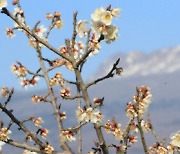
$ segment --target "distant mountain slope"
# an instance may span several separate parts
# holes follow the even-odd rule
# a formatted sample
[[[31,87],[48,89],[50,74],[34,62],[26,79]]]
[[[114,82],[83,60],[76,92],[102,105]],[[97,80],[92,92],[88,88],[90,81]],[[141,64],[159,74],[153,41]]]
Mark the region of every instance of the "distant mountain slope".
[[[118,57],[122,58],[121,59],[120,65],[123,66],[124,70],[123,77],[138,76],[145,76],[154,74],[171,73],[175,72],[180,70],[180,46],[175,46],[177,47],[170,48],[166,48],[156,51],[150,53],[136,52],[131,52],[127,54],[126,54],[119,52],[119,53],[112,56],[112,58],[111,58],[106,61],[99,67],[101,69],[96,71],[95,75],[99,76],[108,71],[112,66],[112,65],[117,58]]]

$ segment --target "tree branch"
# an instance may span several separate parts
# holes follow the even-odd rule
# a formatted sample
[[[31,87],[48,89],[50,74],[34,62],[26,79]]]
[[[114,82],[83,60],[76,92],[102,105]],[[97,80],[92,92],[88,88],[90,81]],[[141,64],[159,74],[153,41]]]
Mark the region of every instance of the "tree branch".
[[[7,15],[8,16],[18,24],[21,28],[22,29],[37,40],[37,41],[47,47],[47,48],[63,58],[69,61],[70,62],[72,61],[70,57],[61,53],[47,42],[41,38],[39,37],[34,33],[26,26],[23,24],[14,16],[5,8],[3,8],[1,12]]]
[[[54,111],[54,113],[58,113],[59,111],[59,110],[58,106],[56,102],[56,98],[53,91],[52,87],[50,85],[50,81],[47,70],[44,64],[43,58],[41,53],[40,48],[37,42],[37,48],[36,48],[38,59],[39,57],[39,62],[41,66],[41,68],[44,74],[44,79],[45,79],[48,90],[49,95],[51,99],[52,106]],[[71,149],[66,142],[61,142],[61,148],[65,151],[69,152],[71,154],[73,153]],[[62,122],[59,115],[58,114],[54,114],[56,115],[56,118],[59,130],[59,132],[60,134],[63,129]]]
[[[99,82],[114,76],[114,71],[116,70],[118,63],[119,65],[120,57],[114,64],[112,68],[108,74],[103,77],[100,78],[94,81],[87,84],[86,87],[87,88]]]
[[[39,140],[35,134],[30,131],[24,126],[22,122],[21,122],[13,115],[11,110],[6,109],[6,107],[2,107],[4,106],[0,103],[0,108],[4,113],[5,111],[6,115],[8,115],[11,120],[18,125],[23,132],[28,136],[29,136],[34,140],[37,145],[39,145],[43,150],[45,146],[45,144],[41,141]]]

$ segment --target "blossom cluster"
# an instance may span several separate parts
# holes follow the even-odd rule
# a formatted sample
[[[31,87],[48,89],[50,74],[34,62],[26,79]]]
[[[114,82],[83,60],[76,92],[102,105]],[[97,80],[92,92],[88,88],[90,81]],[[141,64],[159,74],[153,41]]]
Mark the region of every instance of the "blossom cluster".
[[[23,87],[28,88],[30,86],[32,87],[37,85],[39,78],[34,76],[30,79],[27,79],[26,77],[28,72],[26,67],[21,64],[18,62],[19,65],[14,64],[11,66],[11,70],[20,80],[20,85]]]
[[[46,97],[42,96],[33,95],[32,98],[32,102],[37,103],[38,103],[45,100],[45,98]]]
[[[48,135],[49,131],[48,129],[44,128],[41,127],[41,124],[44,123],[43,119],[40,117],[36,118],[34,118],[33,121],[35,126],[39,128],[38,131],[39,134],[44,138]]]
[[[141,126],[144,132],[147,132],[151,130],[151,123],[149,122],[147,122],[143,120],[141,120]]]
[[[45,154],[52,154],[52,153],[54,150],[53,146],[49,144],[47,144],[44,150],[45,152]]]
[[[172,134],[170,138],[171,138],[171,140],[170,144],[171,144],[175,147],[179,148],[180,151],[180,131],[177,132]]]
[[[68,130],[62,130],[60,134],[60,141],[61,139],[60,143],[62,141],[66,142],[67,141],[71,142],[76,140],[75,135],[76,134],[72,131],[67,129]]]
[[[95,34],[95,36],[98,40],[102,35],[108,44],[109,43],[117,38],[118,34],[118,30],[117,26],[112,25],[112,21],[115,16],[115,18],[119,17],[119,15],[120,9],[118,8],[111,9],[109,6],[106,10],[104,7],[103,7],[96,9],[94,13],[91,15],[92,25],[92,29]]]
[[[105,127],[105,131],[108,133],[112,133],[117,140],[123,140],[123,131],[121,127],[121,124],[119,124],[113,120],[112,121],[108,120],[104,127]]]
[[[62,78],[62,74],[59,72],[58,71],[54,77],[50,79],[50,85],[53,86],[57,86],[59,84],[63,87],[64,86],[64,82]]]
[[[61,90],[60,93],[61,97],[66,98],[67,98],[71,96],[70,89],[69,88],[65,88]]]
[[[134,103],[131,102],[127,104],[126,111],[126,115],[131,118],[137,117],[138,115],[142,116],[149,106],[149,105],[151,102],[151,100],[152,96],[150,92],[150,88],[146,86],[141,86],[139,89],[137,86],[137,94],[133,96],[133,101]]]
[[[159,154],[175,154],[176,152],[179,153],[180,151],[180,131],[179,131],[175,133],[174,133],[170,136],[171,140],[169,144],[167,146],[163,145],[160,143],[158,143],[158,142],[149,147],[149,153],[152,154],[156,153]]]
[[[91,28],[89,29],[87,28],[88,24],[89,23],[85,20],[79,20],[77,23],[76,27],[76,31],[79,37],[82,38],[86,36],[91,29],[93,33],[89,41],[89,47],[91,50],[90,54],[88,55],[90,56],[94,55],[98,53],[101,46],[100,47],[100,42],[101,40],[105,40],[108,43],[110,43],[115,40],[118,36],[118,30],[117,26],[113,25],[112,26],[112,22],[113,18],[116,18],[120,16],[120,9],[118,8],[111,9],[111,6],[105,9],[104,7],[98,8],[91,14]]]
[[[102,115],[98,109],[93,109],[92,107],[86,108],[88,109],[83,109],[79,107],[78,108],[76,112],[76,115],[79,122],[84,122],[82,121],[96,123],[101,123],[102,121],[103,116]]]
[[[55,28],[62,29],[63,27],[63,20],[61,18],[61,13],[57,11],[55,11],[53,16],[51,13],[47,13],[46,15],[46,19],[48,20],[52,20],[54,24]]]
[[[81,41],[75,41],[74,48],[73,46],[72,52],[75,60],[76,58],[76,60],[82,57],[84,50],[83,52],[84,47],[84,43]],[[60,46],[59,50],[60,52],[61,53],[67,55],[69,55],[70,50],[69,52],[68,49],[68,48],[64,46]],[[72,44],[70,41],[70,46],[72,46]]]
[[[10,133],[11,135],[11,131],[4,127],[0,129],[0,141],[7,141],[9,138]]]

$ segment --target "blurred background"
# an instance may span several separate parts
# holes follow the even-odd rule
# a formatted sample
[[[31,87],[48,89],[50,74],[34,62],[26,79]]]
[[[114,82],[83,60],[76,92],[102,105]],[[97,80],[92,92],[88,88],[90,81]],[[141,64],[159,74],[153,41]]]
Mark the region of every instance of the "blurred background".
[[[132,1],[128,0],[124,1],[113,0],[109,1],[104,0],[98,1],[93,0],[89,1],[71,0],[67,2],[54,0],[38,1],[33,0],[31,1],[22,1],[22,7],[25,13],[27,24],[32,27],[40,20],[42,25],[48,26],[49,22],[45,18],[46,13],[54,13],[54,11],[60,11],[64,22],[64,26],[62,30],[54,30],[50,36],[49,41],[54,47],[58,48],[65,44],[63,39],[71,38],[73,28],[72,24],[73,20],[73,12],[78,11],[78,20],[87,20],[90,24],[91,14],[95,9],[102,6],[106,7],[111,4],[112,8],[117,7],[122,9],[120,18],[112,22],[119,27],[119,36],[117,40],[111,44],[102,43],[100,53],[96,56],[90,58],[84,68],[83,73],[84,80],[88,82],[107,74],[110,69],[117,58],[121,58],[119,66],[123,67],[124,71],[121,76],[116,77],[103,82],[89,89],[91,99],[98,97],[105,97],[105,104],[101,111],[105,114],[104,120],[105,122],[114,115],[118,122],[122,124],[122,128],[124,128],[128,119],[125,116],[125,107],[135,93],[136,86],[147,85],[150,87],[153,95],[153,101],[150,107],[150,112],[154,127],[162,140],[165,136],[169,140],[170,134],[177,131],[180,127],[180,104],[180,97],[179,93],[180,89],[180,83],[179,79],[180,75],[180,8],[180,0],[158,0],[144,1],[140,0]],[[36,87],[26,90],[20,86],[19,82],[10,70],[10,66],[18,61],[34,72],[39,65],[36,53],[28,44],[28,39],[20,32],[15,32],[16,37],[12,39],[8,38],[5,33],[5,27],[11,28],[14,23],[9,18],[0,13],[0,88],[6,85],[10,88],[15,86],[15,93],[12,102],[9,107],[14,109],[15,114],[21,119],[31,115],[38,116],[42,116],[46,122],[45,124],[50,130],[50,138],[54,137],[51,141],[58,146],[58,141],[54,136],[57,134],[55,124],[54,117],[50,116],[52,112],[49,108],[48,104],[42,104],[34,105],[31,101],[31,96],[35,94],[42,94],[46,93],[46,87],[42,79]],[[63,108],[67,113],[70,121],[66,120],[66,126],[69,127],[76,123],[74,118],[76,105],[60,99],[64,103]],[[91,150],[95,136],[90,124],[82,131],[89,132],[88,142],[84,143],[84,153]],[[139,144],[135,144],[128,153],[142,153],[142,149]],[[62,68],[63,76],[74,81],[73,73]],[[48,58],[52,59],[57,56],[49,51],[43,48],[43,55]],[[13,154],[15,149],[10,146],[5,145],[3,148],[5,154]],[[155,141],[151,134],[147,134],[148,146],[152,145]],[[107,136],[109,143],[116,143],[112,136]],[[12,12],[15,8],[11,5],[11,1],[8,1],[9,4],[7,8]],[[14,136],[19,139],[19,134],[16,127],[13,128],[15,132]],[[4,114],[0,113],[0,119],[7,119]],[[73,149],[77,149],[75,143],[72,144]],[[83,138],[87,140],[87,136]]]

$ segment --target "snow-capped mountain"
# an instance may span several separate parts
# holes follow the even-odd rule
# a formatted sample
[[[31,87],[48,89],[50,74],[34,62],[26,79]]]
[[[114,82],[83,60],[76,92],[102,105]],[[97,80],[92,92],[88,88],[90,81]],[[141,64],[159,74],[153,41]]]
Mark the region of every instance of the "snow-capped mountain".
[[[120,65],[123,66],[124,71],[123,76],[123,78],[134,76],[144,76],[156,74],[168,73],[172,73],[180,70],[180,46],[175,46],[177,47],[170,48],[166,48],[149,53],[139,52],[130,52],[126,54],[120,52],[113,56],[102,64],[102,66],[101,67],[100,65],[101,71],[98,70],[99,73],[95,73],[95,77],[97,74],[97,76],[105,74],[110,70],[117,57],[120,57],[121,59]],[[103,67],[103,71],[102,69]]]

